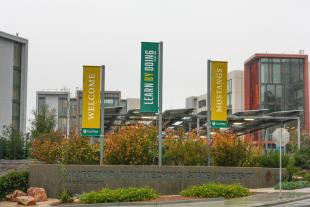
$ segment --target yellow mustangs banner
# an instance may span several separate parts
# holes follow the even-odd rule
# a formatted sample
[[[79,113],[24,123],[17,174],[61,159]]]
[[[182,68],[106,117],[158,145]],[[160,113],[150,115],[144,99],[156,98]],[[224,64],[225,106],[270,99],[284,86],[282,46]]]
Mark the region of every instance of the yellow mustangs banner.
[[[217,61],[211,61],[211,127],[214,128],[226,128],[227,126],[227,67],[228,63],[227,62]]]

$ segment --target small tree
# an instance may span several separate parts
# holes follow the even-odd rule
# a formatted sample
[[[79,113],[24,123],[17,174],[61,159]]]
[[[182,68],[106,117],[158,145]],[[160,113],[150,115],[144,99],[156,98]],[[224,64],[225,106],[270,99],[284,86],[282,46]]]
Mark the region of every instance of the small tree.
[[[24,135],[17,130],[13,127],[4,126],[2,131],[2,135],[0,135],[0,158],[3,159],[21,159],[28,158],[29,154],[29,147],[30,145],[29,140],[29,136],[28,135]]]
[[[38,112],[34,111],[32,112],[34,116],[34,118],[31,123],[31,136],[34,138],[41,136],[45,134],[49,134],[53,132],[56,124],[56,119],[55,110],[53,110],[49,109],[48,105],[44,105],[38,109]]]

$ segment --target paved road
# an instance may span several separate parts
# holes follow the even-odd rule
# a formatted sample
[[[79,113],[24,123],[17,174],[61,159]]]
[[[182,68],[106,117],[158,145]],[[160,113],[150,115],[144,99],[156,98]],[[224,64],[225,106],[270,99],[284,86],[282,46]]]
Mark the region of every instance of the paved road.
[[[276,205],[273,207],[310,207],[310,199],[304,199],[306,200],[297,201],[285,204],[280,205]]]

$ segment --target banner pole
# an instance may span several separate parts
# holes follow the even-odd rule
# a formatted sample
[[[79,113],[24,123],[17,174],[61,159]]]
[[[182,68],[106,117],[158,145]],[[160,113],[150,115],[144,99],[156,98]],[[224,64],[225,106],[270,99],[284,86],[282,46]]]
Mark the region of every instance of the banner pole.
[[[159,80],[158,84],[159,90],[159,99],[158,116],[158,120],[159,118],[158,125],[158,142],[159,148],[158,165],[161,166],[162,166],[162,100],[163,102],[162,97],[163,79],[163,42],[161,41],[159,45],[159,54],[160,52],[159,59],[159,68],[158,75]]]
[[[207,92],[207,127],[207,134],[209,150],[208,155],[208,165],[210,168],[211,164],[211,60],[208,60],[207,73]]]
[[[104,157],[104,96],[105,86],[104,88],[105,82],[105,67],[103,64],[101,67],[101,92],[100,99],[101,97],[100,109],[101,107],[100,114],[100,126],[101,130],[100,143],[100,165],[103,165]]]

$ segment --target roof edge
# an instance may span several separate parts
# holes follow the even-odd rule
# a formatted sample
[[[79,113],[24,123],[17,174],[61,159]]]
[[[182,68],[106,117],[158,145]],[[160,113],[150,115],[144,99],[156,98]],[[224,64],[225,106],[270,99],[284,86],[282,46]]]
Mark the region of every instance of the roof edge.
[[[0,37],[2,37],[9,40],[22,43],[24,44],[28,44],[28,39],[27,39],[14,35],[0,31]]]
[[[308,55],[306,54],[287,54],[271,53],[255,53],[255,54],[251,56],[247,59],[246,60],[244,63],[245,65],[254,60],[258,58],[264,57],[268,58],[272,57],[270,58],[308,58]]]

